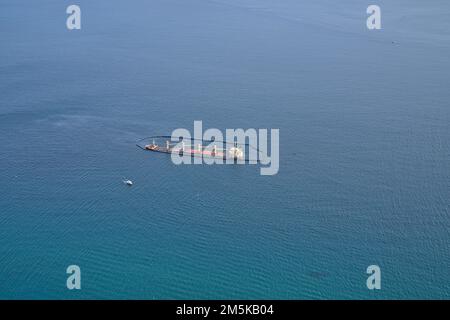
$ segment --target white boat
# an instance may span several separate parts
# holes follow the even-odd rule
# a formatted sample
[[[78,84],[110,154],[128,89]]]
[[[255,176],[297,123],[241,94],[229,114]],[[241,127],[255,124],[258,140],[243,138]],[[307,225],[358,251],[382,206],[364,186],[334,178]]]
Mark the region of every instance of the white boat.
[[[134,183],[130,180],[123,180],[123,183],[129,186],[132,186],[133,184]]]

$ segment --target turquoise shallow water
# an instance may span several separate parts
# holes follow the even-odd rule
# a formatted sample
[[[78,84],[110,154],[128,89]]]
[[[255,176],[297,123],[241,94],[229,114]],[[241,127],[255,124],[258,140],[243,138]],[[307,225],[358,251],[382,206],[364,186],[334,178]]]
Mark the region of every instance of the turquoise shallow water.
[[[432,4],[381,1],[383,29],[376,33],[365,30],[365,3],[350,0],[339,5],[323,0],[311,4],[295,1],[172,0],[158,1],[77,1],[82,9],[82,31],[68,31],[65,26],[67,2],[45,0],[38,3],[5,0],[0,3],[0,165],[3,181],[0,187],[0,298],[116,298],[176,299],[181,298],[357,299],[374,298],[450,298],[449,114],[450,46],[448,16],[450,5],[442,0]],[[202,120],[205,128],[280,128],[280,173],[274,176],[260,176],[257,166],[174,166],[166,155],[147,153],[135,147],[136,140],[154,134],[169,134],[177,127],[192,129],[194,120]],[[375,292],[366,289],[366,267],[378,263],[382,272],[382,290]],[[65,268],[74,263],[82,269],[82,290],[67,291]],[[134,180],[132,189],[122,184],[122,176]]]

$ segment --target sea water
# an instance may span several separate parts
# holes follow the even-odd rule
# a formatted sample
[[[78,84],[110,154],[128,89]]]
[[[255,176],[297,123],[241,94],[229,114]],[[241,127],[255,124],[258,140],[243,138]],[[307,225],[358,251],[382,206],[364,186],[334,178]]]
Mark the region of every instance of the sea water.
[[[67,299],[89,298],[202,299],[323,299],[450,298],[450,161],[449,103],[450,95],[450,4],[446,1],[377,1],[382,11],[382,30],[366,29],[368,1],[183,0],[75,1],[81,7],[81,30],[66,29],[67,9],[71,1],[49,0],[36,1],[2,0],[0,6],[0,299],[22,298]],[[207,128],[278,128],[280,132],[280,171],[275,176],[260,176],[258,165],[174,165],[168,155],[146,152],[134,146],[139,139],[153,135],[167,135],[177,128],[193,129],[194,120],[201,120]],[[81,290],[67,290],[67,266],[78,265],[81,270]],[[381,270],[381,290],[367,290],[367,266],[378,265]],[[121,183],[124,178],[133,180],[132,188]]]

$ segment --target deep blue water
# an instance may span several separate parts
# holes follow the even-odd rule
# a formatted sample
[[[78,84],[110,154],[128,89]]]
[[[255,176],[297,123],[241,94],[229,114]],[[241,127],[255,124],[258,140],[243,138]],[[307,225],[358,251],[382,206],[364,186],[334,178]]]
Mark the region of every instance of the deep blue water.
[[[367,1],[329,1],[183,0],[121,1],[1,0],[0,5],[0,247],[0,298],[144,298],[148,299],[245,298],[297,299],[324,298],[450,298],[450,117],[450,4],[446,1],[377,1],[382,9],[382,31],[368,31],[365,26]],[[137,139],[156,134],[169,134],[176,128],[192,129],[194,120],[202,120],[205,128],[280,128],[280,172],[274,176],[260,176],[258,166],[174,166],[167,155],[147,153],[134,146]],[[82,30],[67,31],[65,7],[75,3],[82,7]],[[373,263],[382,267],[382,290],[373,292],[366,288],[366,268]],[[66,290],[66,268],[75,263],[82,269],[82,290]],[[132,189],[123,185],[122,176],[134,180]]]

